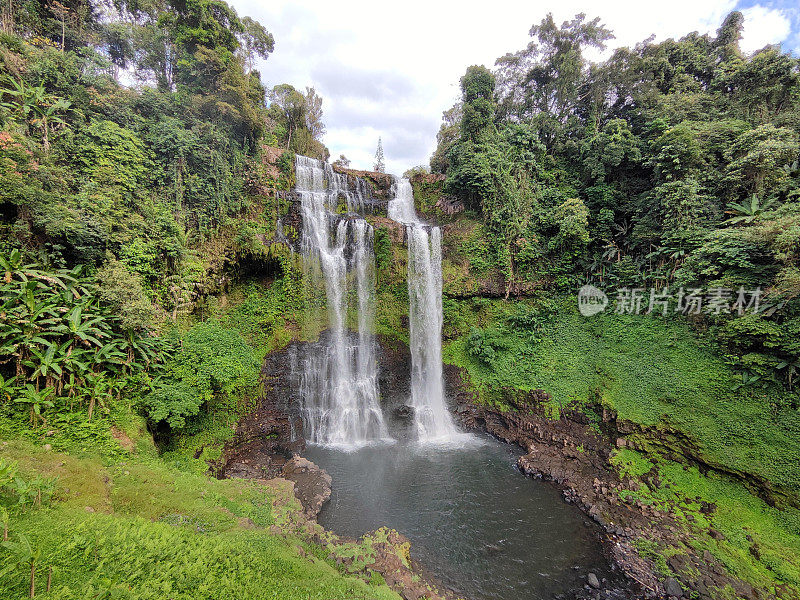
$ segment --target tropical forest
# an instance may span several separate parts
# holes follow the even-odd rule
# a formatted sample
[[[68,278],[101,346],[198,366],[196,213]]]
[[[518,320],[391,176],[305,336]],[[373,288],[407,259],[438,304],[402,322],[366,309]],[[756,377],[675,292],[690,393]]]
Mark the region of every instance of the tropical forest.
[[[656,8],[614,0],[589,4],[515,3],[504,6],[388,7],[374,5],[203,0],[0,0],[0,598],[207,600],[800,600],[800,13],[791,2],[700,1]]]

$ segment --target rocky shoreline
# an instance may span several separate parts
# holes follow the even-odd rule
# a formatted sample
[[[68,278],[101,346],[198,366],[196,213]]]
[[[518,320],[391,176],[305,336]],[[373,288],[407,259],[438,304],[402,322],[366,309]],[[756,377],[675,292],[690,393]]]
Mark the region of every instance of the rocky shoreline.
[[[590,421],[580,411],[564,411],[559,420],[548,417],[541,404],[549,398],[545,391],[538,390],[522,395],[508,394],[514,410],[506,411],[479,404],[464,384],[458,370],[452,367],[445,370],[451,387],[456,389],[457,412],[464,427],[485,431],[506,443],[518,445],[526,452],[517,460],[520,471],[526,475],[554,482],[559,486],[566,501],[575,504],[604,529],[603,544],[609,561],[624,574],[631,585],[627,592],[631,598],[695,598],[711,600],[713,592],[728,588],[737,598],[760,599],[770,597],[731,575],[708,551],[698,554],[689,542],[688,534],[680,528],[669,511],[654,510],[639,501],[623,500],[619,492],[626,490],[636,491],[638,483],[632,480],[623,480],[609,462],[612,451],[630,444],[624,437],[613,437],[616,427],[615,416],[601,409],[606,432],[600,434],[590,427]],[[663,577],[655,562],[640,555],[635,544],[638,539],[657,542],[661,548],[676,548],[681,551],[663,559],[674,576]],[[593,598],[606,598],[622,590],[603,590],[603,582],[591,581],[585,587],[595,590]],[[722,535],[711,530],[711,536]]]
[[[582,412],[566,410],[557,421],[547,415],[542,403],[550,398],[542,390],[524,394],[510,390],[507,396],[513,410],[504,411],[478,403],[455,367],[444,368],[449,395],[455,398],[457,414],[464,427],[484,431],[505,442],[519,446],[525,452],[517,461],[522,474],[554,482],[561,490],[565,500],[576,505],[599,525],[604,550],[611,567],[623,575],[616,582],[589,576],[583,589],[575,590],[569,597],[596,600],[622,598],[685,598],[712,599],[713,592],[727,587],[737,597],[758,600],[769,596],[730,575],[710,553],[695,551],[685,530],[677,522],[669,510],[656,510],[638,501],[626,500],[622,492],[637,489],[638,482],[621,478],[609,460],[614,449],[636,444],[624,436],[625,427],[616,422],[616,416],[602,410],[601,434]],[[238,422],[235,435],[224,450],[222,459],[214,466],[217,476],[262,479],[279,477],[293,482],[295,495],[302,504],[306,517],[316,525],[316,516],[330,494],[330,476],[300,455],[304,449],[301,418],[297,411],[296,389],[289,374],[303,343],[294,343],[284,350],[267,355],[263,369],[264,392],[256,408]],[[418,577],[422,567],[405,557],[397,563],[397,547],[407,547],[408,541],[396,532],[388,532],[375,546],[385,549],[374,556],[375,564],[360,574],[377,571],[406,598],[450,598],[430,577]],[[379,345],[381,356],[381,389],[389,390],[383,400],[385,411],[392,416],[407,396],[407,382],[403,377],[410,358],[404,345],[383,339]],[[657,543],[659,548],[679,549],[662,558],[670,575],[652,559],[643,557],[635,545],[639,539]],[[322,537],[317,533],[314,537],[333,547],[354,543],[325,532]],[[336,557],[336,562],[346,570],[360,564],[357,557]]]
[[[349,539],[338,536],[319,525],[316,519],[325,502],[330,499],[332,480],[328,473],[311,461],[297,454],[287,459],[280,451],[267,457],[259,457],[260,463],[281,464],[281,470],[269,479],[257,476],[258,468],[241,468],[242,462],[235,462],[233,468],[225,472],[225,476],[255,479],[269,486],[277,482],[289,485],[294,496],[302,507],[302,512],[292,512],[279,523],[272,526],[271,533],[278,536],[293,535],[322,547],[328,551],[327,559],[344,573],[371,582],[375,580],[376,574],[404,600],[455,600],[455,596],[437,584],[410,555],[411,542],[396,530],[383,528],[367,533],[358,540]],[[247,449],[247,456],[254,457],[254,447]],[[298,552],[305,556],[304,550],[298,547]]]

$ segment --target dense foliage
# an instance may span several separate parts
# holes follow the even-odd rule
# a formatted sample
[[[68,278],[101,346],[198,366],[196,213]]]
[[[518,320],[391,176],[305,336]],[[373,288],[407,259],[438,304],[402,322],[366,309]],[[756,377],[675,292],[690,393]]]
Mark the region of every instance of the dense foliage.
[[[130,317],[139,308],[140,298],[120,298],[118,305],[101,301],[103,293],[95,278],[85,276],[83,267],[45,272],[32,265],[22,264],[20,252],[14,251],[8,256],[0,256],[0,267],[5,271],[0,286],[0,312],[3,316],[0,331],[2,343],[0,364],[8,365],[6,378],[0,373],[1,402],[12,401],[28,408],[32,427],[47,419],[45,409],[58,401],[70,407],[86,404],[89,421],[97,404],[103,410],[127,388],[140,387],[147,381],[147,372],[164,362],[169,349],[165,342],[150,335],[145,323]],[[127,291],[136,291],[131,285]]]
[[[22,247],[26,259],[35,258],[46,267],[99,266],[116,258],[128,271],[139,275],[150,298],[169,312],[182,311],[205,293],[217,291],[220,272],[231,261],[259,253],[265,237],[274,231],[278,200],[266,198],[270,190],[291,186],[291,174],[276,168],[282,152],[300,152],[325,159],[329,151],[322,145],[322,100],[312,87],[302,93],[283,83],[267,91],[255,66],[274,50],[274,37],[261,25],[218,0],[133,2],[122,0],[113,3],[87,2],[13,6],[4,15],[0,42],[0,252]]]
[[[294,152],[328,158],[323,143],[322,100],[312,87],[302,92],[285,83],[267,90],[256,67],[274,50],[275,40],[263,26],[218,0],[11,2],[0,10],[0,369],[0,530],[0,589],[5,597],[49,593],[54,597],[256,596],[266,594],[338,597],[395,597],[385,587],[376,590],[299,556],[289,542],[269,532],[245,532],[245,526],[276,527],[298,510],[285,497],[274,515],[269,494],[233,484],[221,484],[217,493],[206,476],[209,460],[217,458],[234,422],[258,395],[262,354],[289,341],[287,309],[297,304],[300,286],[291,253],[275,242],[277,220],[289,206],[275,191],[291,188]],[[236,293],[238,281],[256,272],[270,279],[229,308],[216,297]],[[8,444],[35,444],[15,454]],[[222,557],[226,576],[214,572]],[[186,555],[197,567],[186,570]],[[228,496],[245,495],[241,504]]]
[[[504,279],[506,296],[535,287],[573,292],[589,281],[607,290],[638,287],[643,290],[720,289],[731,295],[741,288],[764,290],[762,310],[737,319],[704,311],[693,320],[700,331],[710,329],[748,385],[785,390],[788,404],[798,407],[796,380],[800,354],[797,344],[800,322],[798,245],[800,241],[800,60],[771,45],[749,56],[738,48],[744,22],[741,13],[730,13],[714,36],[693,33],[681,38],[617,49],[602,63],[591,63],[583,56],[588,48],[603,48],[612,35],[597,19],[587,20],[582,14],[558,27],[551,15],[532,28],[529,46],[499,58],[494,71],[473,65],[461,79],[462,101],[445,114],[431,168],[447,175],[446,189],[483,216],[490,261]]]
[[[0,35],[0,262],[0,313],[0,404],[26,409],[32,427],[83,409],[89,422],[98,408],[107,415],[115,402],[142,409],[154,427],[178,430],[216,404],[219,409],[246,400],[257,387],[258,353],[234,328],[211,324],[192,326],[191,312],[201,313],[211,295],[224,291],[247,268],[286,277],[290,289],[292,266],[285,250],[272,244],[278,215],[287,208],[273,190],[290,187],[293,151],[327,158],[323,144],[322,100],[312,87],[301,93],[285,83],[266,90],[255,67],[274,50],[274,38],[263,26],[218,0],[99,3],[82,1],[63,3],[12,3],[2,13],[3,31]]]

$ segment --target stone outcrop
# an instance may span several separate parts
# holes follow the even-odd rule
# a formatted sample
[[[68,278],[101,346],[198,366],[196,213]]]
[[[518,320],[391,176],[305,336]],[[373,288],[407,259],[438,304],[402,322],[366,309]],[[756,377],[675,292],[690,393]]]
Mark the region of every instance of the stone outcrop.
[[[452,196],[442,195],[438,200],[435,207],[443,213],[450,216],[463,212],[465,209],[464,203]]]
[[[303,507],[306,514],[311,518],[316,518],[325,502],[329,500],[331,493],[331,486],[332,480],[329,474],[314,463],[296,454],[283,465],[281,474],[283,478],[294,482],[294,492]]]
[[[295,453],[301,453],[305,447],[301,418],[295,396],[297,392],[287,376],[291,370],[292,350],[292,346],[284,350],[267,355],[262,370],[263,391],[255,409],[238,422],[234,438],[225,445],[222,458],[216,469],[219,477],[235,477],[265,479],[279,476],[284,465]]]
[[[394,176],[390,174],[381,172],[351,169],[342,167],[334,164],[332,167],[335,172],[347,175],[351,189],[354,186],[355,178],[360,178],[366,180],[371,186],[374,198],[382,203],[385,211],[385,205],[392,197],[391,191],[394,184]]]

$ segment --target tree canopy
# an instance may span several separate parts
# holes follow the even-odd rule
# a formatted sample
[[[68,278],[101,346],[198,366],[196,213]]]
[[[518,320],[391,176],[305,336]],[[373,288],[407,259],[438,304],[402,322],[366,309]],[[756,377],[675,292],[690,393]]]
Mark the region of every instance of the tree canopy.
[[[800,60],[772,45],[747,56],[739,46],[745,17],[735,11],[726,17],[715,36],[695,33],[657,43],[650,38],[632,48],[618,48],[605,60],[596,64],[585,58],[588,49],[603,49],[613,35],[597,18],[589,20],[582,13],[558,26],[550,14],[530,29],[531,41],[526,47],[498,58],[494,70],[471,65],[461,79],[462,101],[445,113],[430,168],[447,175],[446,188],[483,217],[496,265],[504,274],[507,293],[536,281],[567,290],[588,281],[608,286],[653,288],[761,285],[781,312],[757,317],[790,328],[800,312],[796,243],[800,212]],[[764,379],[787,378],[784,365],[798,361],[796,351],[780,343],[767,349],[762,338],[755,336],[730,348],[741,369]]]

